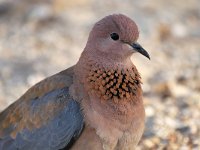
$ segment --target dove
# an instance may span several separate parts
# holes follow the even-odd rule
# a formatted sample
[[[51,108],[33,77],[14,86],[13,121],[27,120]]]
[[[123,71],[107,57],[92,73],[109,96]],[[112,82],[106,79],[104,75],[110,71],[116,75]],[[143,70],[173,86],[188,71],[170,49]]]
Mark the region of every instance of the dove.
[[[85,47],[77,63],[73,66],[67,69],[49,77],[34,85],[28,90],[17,100],[0,113],[0,150],[57,150],[61,149],[82,150],[131,150],[135,149],[144,131],[145,113],[143,103],[141,83],[141,78],[139,73],[131,58],[134,53],[139,53],[150,59],[148,52],[137,42],[139,35],[139,31],[135,22],[128,17],[122,14],[113,14],[103,18],[95,24],[90,33]]]

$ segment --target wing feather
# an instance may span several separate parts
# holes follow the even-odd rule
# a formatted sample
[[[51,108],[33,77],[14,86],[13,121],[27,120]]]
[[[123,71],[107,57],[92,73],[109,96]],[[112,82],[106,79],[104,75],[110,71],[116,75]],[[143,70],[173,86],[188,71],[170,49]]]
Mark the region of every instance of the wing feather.
[[[0,114],[0,149],[3,150],[36,150],[40,149],[47,150],[55,150],[62,149],[70,144],[71,141],[77,138],[80,134],[83,128],[84,124],[83,115],[80,106],[80,104],[71,97],[69,91],[69,85],[62,87],[61,85],[57,88],[51,87],[51,89],[44,94],[38,93],[41,95],[37,97],[37,93],[31,94],[30,100],[26,95],[22,97],[27,99],[19,100],[17,101]],[[68,76],[67,81],[72,78]],[[31,93],[32,90],[29,90],[28,93]],[[36,91],[32,88],[34,92]],[[35,86],[41,86],[40,85]]]

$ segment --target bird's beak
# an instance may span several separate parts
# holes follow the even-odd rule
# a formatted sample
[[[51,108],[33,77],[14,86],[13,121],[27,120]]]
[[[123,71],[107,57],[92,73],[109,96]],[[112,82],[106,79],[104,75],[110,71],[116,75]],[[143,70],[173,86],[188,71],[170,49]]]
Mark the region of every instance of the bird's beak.
[[[148,53],[141,45],[137,43],[133,43],[132,45],[131,43],[131,47],[133,47],[135,51],[136,51],[145,56],[150,60],[150,57]]]

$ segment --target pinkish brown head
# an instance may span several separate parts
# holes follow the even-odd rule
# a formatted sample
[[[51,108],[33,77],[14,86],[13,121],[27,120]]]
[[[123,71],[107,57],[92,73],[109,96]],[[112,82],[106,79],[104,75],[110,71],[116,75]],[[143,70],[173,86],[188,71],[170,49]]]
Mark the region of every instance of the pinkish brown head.
[[[119,61],[124,60],[130,57],[133,53],[138,52],[150,59],[150,57],[146,50],[141,47],[137,42],[138,36],[139,38],[139,33],[138,28],[134,21],[127,17],[127,16],[120,14],[113,14],[115,15],[110,15],[104,18],[95,24],[91,32],[90,33],[88,41],[85,50],[87,53],[94,54],[101,57],[103,56],[104,60],[106,59],[111,60],[115,60]]]

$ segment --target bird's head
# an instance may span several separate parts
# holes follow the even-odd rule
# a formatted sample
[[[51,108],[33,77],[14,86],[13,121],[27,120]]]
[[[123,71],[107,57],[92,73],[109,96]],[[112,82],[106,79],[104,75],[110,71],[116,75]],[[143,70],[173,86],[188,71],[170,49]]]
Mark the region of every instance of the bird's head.
[[[148,53],[145,49],[143,49],[141,45],[137,43],[137,40],[139,36],[139,33],[138,28],[134,21],[127,17],[127,16],[120,14],[113,14],[115,15],[111,15],[107,16],[96,23],[90,33],[88,41],[85,50],[91,54],[95,54],[95,56],[100,57],[106,60],[113,60],[122,61],[130,57],[133,53],[138,52],[143,55],[150,59],[150,57]]]

